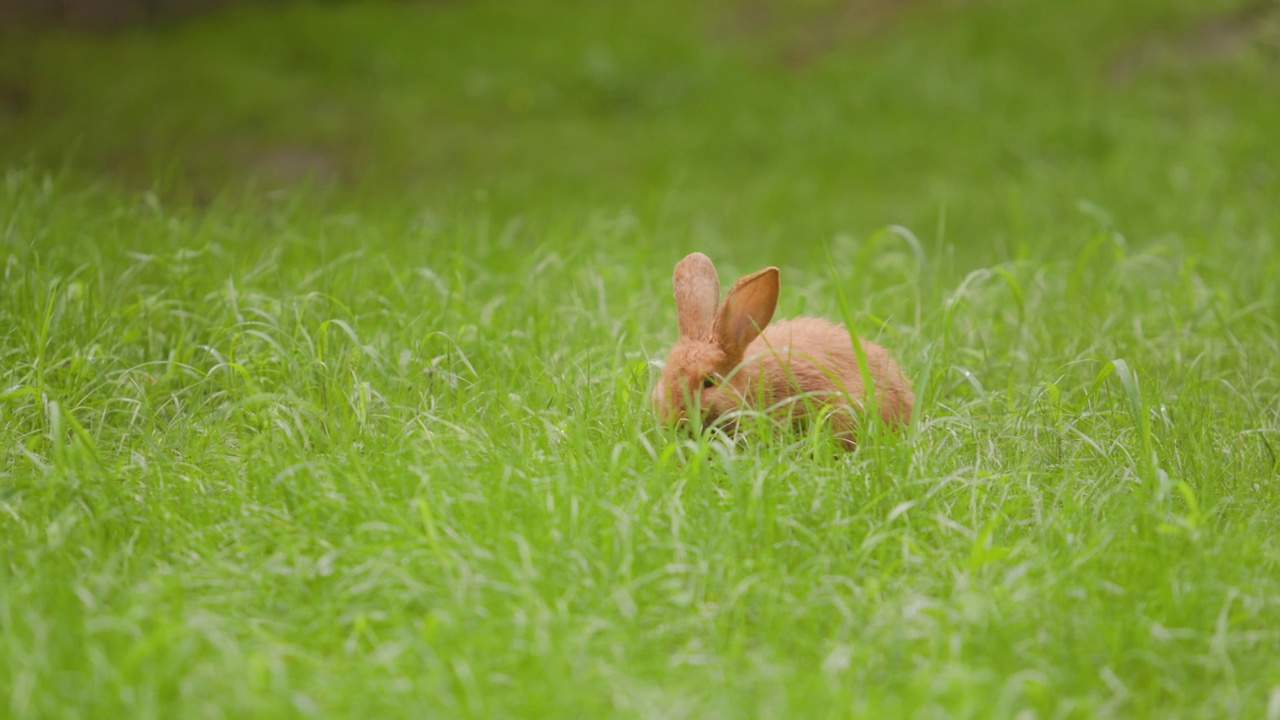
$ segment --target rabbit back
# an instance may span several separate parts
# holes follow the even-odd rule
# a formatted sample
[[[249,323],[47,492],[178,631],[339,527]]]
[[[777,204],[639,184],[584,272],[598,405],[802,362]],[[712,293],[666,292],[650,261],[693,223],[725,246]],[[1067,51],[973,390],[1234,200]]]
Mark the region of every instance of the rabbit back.
[[[866,400],[867,390],[847,329],[843,326],[820,318],[800,317],[771,323],[747,348],[745,364],[757,366],[748,370],[748,376],[755,376],[765,383],[773,402],[802,393],[833,398],[827,401],[843,404],[845,394],[856,403]],[[860,340],[873,383],[879,414],[887,425],[904,425],[909,422],[914,401],[908,380],[886,350],[871,341]]]

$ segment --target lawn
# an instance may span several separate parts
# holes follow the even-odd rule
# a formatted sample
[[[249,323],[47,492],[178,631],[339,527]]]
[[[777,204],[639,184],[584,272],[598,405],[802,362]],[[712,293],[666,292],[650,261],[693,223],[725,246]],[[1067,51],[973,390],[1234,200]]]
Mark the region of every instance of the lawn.
[[[1280,718],[1280,106],[1280,15],[1232,1],[1048,2],[807,2],[510,3],[479,1],[261,6],[110,34],[70,30],[0,34],[0,712],[15,718],[454,717]],[[869,426],[856,453],[840,452],[821,423],[791,434],[677,435],[656,426],[646,398],[676,331],[670,268],[693,249],[712,256],[726,281],[769,264],[782,268],[780,314],[848,318],[856,333],[889,347],[916,386],[916,416],[904,433]]]

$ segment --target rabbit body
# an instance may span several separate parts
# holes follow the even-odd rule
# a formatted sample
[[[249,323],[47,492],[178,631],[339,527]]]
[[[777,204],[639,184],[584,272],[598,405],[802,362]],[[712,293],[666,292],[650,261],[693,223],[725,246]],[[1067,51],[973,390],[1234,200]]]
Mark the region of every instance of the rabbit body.
[[[777,420],[799,422],[813,409],[830,406],[834,432],[848,450],[856,445],[856,420],[852,405],[859,406],[866,400],[866,386],[846,327],[821,318],[800,317],[769,324],[778,298],[778,269],[769,267],[739,280],[720,304],[718,278],[707,256],[695,252],[677,264],[673,282],[682,337],[669,355],[660,381],[651,399],[659,418],[672,423],[687,419],[711,425],[733,426],[732,412],[746,408],[770,412]],[[880,418],[890,426],[906,425],[909,421],[915,400],[906,377],[883,347],[861,340]]]

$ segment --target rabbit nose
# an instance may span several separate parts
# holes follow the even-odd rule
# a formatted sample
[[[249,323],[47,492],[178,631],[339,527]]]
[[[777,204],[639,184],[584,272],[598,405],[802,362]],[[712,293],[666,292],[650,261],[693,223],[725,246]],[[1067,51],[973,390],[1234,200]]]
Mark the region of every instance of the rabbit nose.
[[[674,424],[676,431],[687,436],[695,436],[700,426],[696,421],[688,417],[680,417]]]

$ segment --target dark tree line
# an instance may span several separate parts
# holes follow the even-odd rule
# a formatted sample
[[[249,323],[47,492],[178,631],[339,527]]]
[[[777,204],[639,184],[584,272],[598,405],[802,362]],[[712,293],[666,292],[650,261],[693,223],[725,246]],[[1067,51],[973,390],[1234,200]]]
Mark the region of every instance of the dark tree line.
[[[0,0],[0,28],[63,26],[91,29],[117,29],[133,25],[183,18],[238,3],[251,2],[264,2],[270,0]]]

